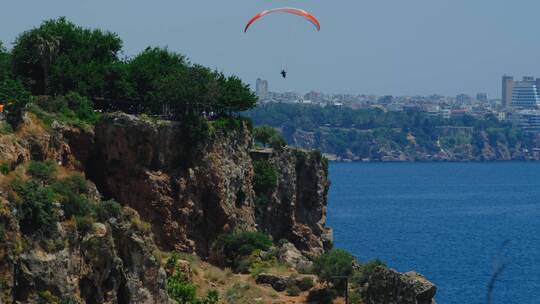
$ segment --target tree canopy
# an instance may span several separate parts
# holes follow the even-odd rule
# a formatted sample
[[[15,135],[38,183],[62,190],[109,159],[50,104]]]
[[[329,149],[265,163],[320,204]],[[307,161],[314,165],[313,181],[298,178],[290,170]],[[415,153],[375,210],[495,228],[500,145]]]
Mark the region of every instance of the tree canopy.
[[[7,51],[0,42],[0,98],[4,99],[8,98],[25,99],[31,94],[56,96],[65,95],[71,92],[76,93],[91,100],[100,99],[141,103],[146,111],[152,113],[161,112],[165,105],[180,115],[199,115],[203,113],[222,114],[243,111],[255,106],[257,98],[247,85],[235,76],[227,76],[223,73],[198,64],[193,64],[183,55],[158,47],[149,47],[132,58],[121,58],[123,42],[117,34],[105,30],[82,28],[63,17],[45,21],[39,26],[24,32],[15,39],[13,50]]]
[[[49,94],[56,95],[74,91],[82,95],[94,96],[105,95],[106,84],[118,72],[114,66],[119,60],[118,55],[122,47],[122,41],[116,34],[96,29],[92,30],[80,27],[68,21],[63,17],[58,19],[45,21],[38,27],[25,32],[17,37],[12,51],[13,61],[13,70],[16,76],[20,78],[33,94]]]

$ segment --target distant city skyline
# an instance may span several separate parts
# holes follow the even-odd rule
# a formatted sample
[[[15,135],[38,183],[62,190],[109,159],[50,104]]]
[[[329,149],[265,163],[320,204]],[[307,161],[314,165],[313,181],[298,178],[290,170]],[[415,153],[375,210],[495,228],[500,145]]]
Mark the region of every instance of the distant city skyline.
[[[18,34],[40,24],[43,20],[63,16],[82,26],[105,29],[118,33],[124,42],[124,55],[133,56],[148,46],[163,46],[186,55],[194,62],[204,64],[239,76],[255,88],[255,79],[269,79],[271,90],[280,91],[296,90],[306,92],[313,90],[338,93],[389,95],[423,95],[438,94],[452,97],[462,93],[473,96],[482,91],[493,97],[501,95],[500,75],[540,75],[540,67],[537,58],[540,53],[540,41],[536,32],[540,0],[482,0],[478,1],[462,0],[446,1],[412,0],[366,1],[344,0],[339,3],[323,0],[304,1],[296,0],[278,0],[270,2],[244,0],[230,1],[159,0],[155,1],[59,0],[51,1],[29,0],[4,2],[0,15],[0,39],[9,47]],[[315,14],[322,23],[321,31],[317,32],[301,18],[282,15],[271,16],[257,24],[246,34],[241,30],[251,16],[262,10],[280,6],[301,7]],[[279,73],[282,68],[288,69],[288,77],[282,80]]]
[[[460,93],[456,95],[447,95],[434,93],[425,95],[419,94],[404,95],[396,94],[372,94],[364,92],[354,92],[356,93],[348,92],[328,92],[320,90],[312,89],[308,91],[296,90],[289,90],[281,91],[272,89],[271,84],[268,80],[257,78],[253,90],[258,97],[264,99],[268,93],[272,92],[275,93],[295,93],[305,95],[310,95],[314,93],[319,93],[331,95],[352,95],[357,96],[362,95],[369,96],[402,97],[407,96],[412,97],[417,96],[421,96],[425,97],[430,96],[441,96],[454,98],[458,99],[465,98],[473,99],[486,102],[490,100],[502,100],[500,93],[493,96],[491,94],[479,91],[473,94]],[[509,77],[512,82],[514,77],[509,76],[502,76],[505,77]]]

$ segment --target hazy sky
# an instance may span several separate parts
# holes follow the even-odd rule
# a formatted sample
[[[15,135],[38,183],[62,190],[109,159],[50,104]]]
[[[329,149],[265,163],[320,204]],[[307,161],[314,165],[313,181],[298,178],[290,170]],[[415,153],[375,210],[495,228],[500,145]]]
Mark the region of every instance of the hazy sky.
[[[304,92],[314,89],[326,92],[407,95],[437,93],[447,95],[484,92],[499,98],[501,76],[506,73],[521,77],[522,73],[540,76],[540,1],[536,0],[307,0],[300,1],[225,0],[2,0],[0,7],[0,40],[8,43],[13,41],[18,33],[38,25],[44,19],[65,16],[80,25],[105,29],[118,33],[124,42],[125,55],[132,56],[149,45],[166,46],[171,50],[181,52],[196,62],[238,75],[252,85],[259,76],[270,81],[270,89],[278,91],[293,90]],[[322,30],[317,33],[311,24],[296,16],[272,15],[254,25],[247,34],[242,33],[245,23],[258,11],[281,6],[300,7],[313,13],[321,20]],[[290,74],[286,80],[280,79],[279,70],[285,66]]]

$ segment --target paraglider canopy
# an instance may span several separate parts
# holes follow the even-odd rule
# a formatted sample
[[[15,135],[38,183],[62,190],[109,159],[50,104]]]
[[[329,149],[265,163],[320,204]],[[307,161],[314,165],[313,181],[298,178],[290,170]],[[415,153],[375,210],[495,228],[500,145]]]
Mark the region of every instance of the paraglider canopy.
[[[320,23],[316,17],[309,13],[304,10],[300,9],[286,7],[284,8],[279,8],[268,10],[261,12],[256,15],[249,21],[245,27],[244,32],[248,32],[247,31],[253,23],[265,16],[274,13],[285,13],[297,15],[303,17],[310,22],[316,27],[317,31],[320,31]]]

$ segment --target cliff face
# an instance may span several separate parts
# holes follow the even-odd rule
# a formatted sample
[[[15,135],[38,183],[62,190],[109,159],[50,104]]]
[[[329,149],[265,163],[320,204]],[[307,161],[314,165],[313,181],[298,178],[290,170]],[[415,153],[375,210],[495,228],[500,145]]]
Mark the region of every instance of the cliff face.
[[[53,239],[46,240],[34,238],[23,237],[14,217],[7,209],[7,201],[0,197],[0,203],[2,210],[1,221],[8,224],[3,232],[5,237],[0,245],[0,279],[3,283],[0,289],[0,301],[10,302],[14,300],[24,303],[57,303],[54,301],[71,301],[89,303],[170,303],[169,297],[166,292],[166,274],[153,254],[156,249],[150,236],[136,229],[130,221],[124,218],[114,219],[104,224],[96,223],[93,228],[94,232],[82,237],[75,231],[69,222],[59,223],[60,235]]]
[[[260,230],[270,235],[276,241],[287,239],[279,249],[278,258],[299,269],[307,269],[311,263],[305,257],[315,257],[332,247],[332,230],[326,226],[327,193],[329,186],[327,161],[317,152],[292,149],[253,149],[251,135],[247,126],[225,127],[211,123],[208,137],[195,141],[183,123],[157,122],[124,114],[106,114],[94,130],[83,130],[55,123],[47,127],[29,113],[15,133],[0,136],[0,163],[8,165],[10,173],[0,173],[0,302],[18,301],[23,303],[60,302],[95,303],[172,303],[167,291],[167,274],[161,266],[162,260],[159,248],[195,253],[204,258],[209,257],[212,243],[218,235],[236,230]],[[52,202],[58,234],[51,236],[28,234],[17,217],[17,200],[10,186],[16,176],[25,172],[28,161],[52,161],[58,165],[58,179],[83,170],[93,182],[85,195],[96,204],[101,203],[100,194],[114,198],[126,206],[118,215],[95,222],[83,233],[75,219],[64,217],[61,203]],[[392,272],[370,277],[368,293],[371,303],[414,303],[432,298],[436,289],[427,281]],[[265,192],[265,201],[261,203],[255,189],[256,163],[268,163],[275,172],[276,182]]]
[[[61,223],[61,236],[47,241],[25,238],[21,242],[21,233],[16,225],[9,225],[6,235],[10,238],[0,246],[2,258],[0,262],[0,273],[3,284],[0,298],[10,302],[14,299],[23,303],[57,303],[54,301],[71,301],[89,303],[170,303],[166,290],[166,274],[153,254],[155,249],[151,237],[135,229],[130,222],[123,219],[115,219],[105,224],[94,224],[94,232],[82,238],[74,231],[70,229],[69,223]],[[12,218],[11,223],[15,223]]]
[[[95,148],[90,158],[85,161],[89,175],[103,193],[138,211],[143,219],[151,223],[158,242],[162,247],[188,252],[194,252],[203,257],[208,256],[212,243],[218,235],[235,229],[248,230],[258,229],[268,233],[276,240],[287,238],[306,255],[317,255],[330,246],[331,234],[326,227],[326,197],[328,183],[321,157],[303,152],[296,152],[286,149],[269,153],[251,153],[251,135],[246,127],[225,130],[217,127],[211,127],[209,137],[194,144],[186,143],[185,129],[182,123],[157,123],[124,114],[112,114],[105,116],[95,129]],[[264,208],[256,206],[252,183],[254,174],[253,160],[263,156],[276,167],[279,173],[278,186],[273,192],[271,203]]]
[[[257,224],[277,240],[286,238],[302,251],[312,256],[317,256],[332,247],[332,232],[330,228],[325,226],[326,222],[326,202],[329,183],[327,176],[327,164],[318,152],[307,152],[285,149],[274,151],[270,153],[262,151],[252,152],[252,159],[257,160],[266,160],[277,168],[278,176],[278,185],[271,194],[270,202],[263,206],[257,206]]]
[[[54,122],[49,130],[44,126],[42,122],[35,118],[33,114],[27,114],[22,119],[23,121],[16,133],[0,136],[0,161],[4,162],[11,168],[31,160],[50,160],[71,168],[77,166],[79,158],[72,153],[72,148],[70,144],[70,139],[81,146],[89,146],[84,142],[93,139],[92,132],[64,126]],[[88,149],[77,149],[83,151]]]
[[[53,236],[46,237],[39,234],[28,234],[19,224],[19,213],[14,192],[10,190],[10,184],[23,172],[22,168],[31,160],[50,161],[60,165],[58,174],[65,176],[75,173],[80,164],[77,155],[74,151],[84,146],[88,147],[87,142],[92,140],[94,133],[53,123],[49,129],[32,115],[28,113],[16,133],[0,135],[0,163],[5,164],[12,173],[0,172],[0,303],[61,303],[170,303],[166,290],[166,274],[154,254],[157,249],[151,235],[137,226],[139,222],[137,211],[127,208],[121,212],[121,216],[113,217],[101,223],[93,223],[89,233],[85,234],[79,232],[73,219],[64,218],[60,203],[53,202],[57,231]],[[94,202],[100,203],[99,194],[95,186],[89,183],[88,197]]]

